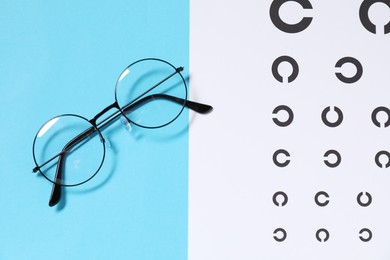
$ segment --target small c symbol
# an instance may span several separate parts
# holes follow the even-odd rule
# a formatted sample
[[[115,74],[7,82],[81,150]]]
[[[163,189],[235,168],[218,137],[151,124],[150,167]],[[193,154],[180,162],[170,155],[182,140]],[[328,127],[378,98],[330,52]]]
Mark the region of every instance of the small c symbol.
[[[290,155],[289,152],[283,149],[280,149],[276,151],[275,152],[273,155],[273,161],[276,166],[281,167],[286,167],[290,162],[290,158],[289,160]],[[285,155],[287,159],[286,158],[284,162],[280,162],[278,159],[278,155],[279,155],[281,154]]]
[[[274,123],[279,126],[281,127],[285,127],[291,124],[294,118],[294,115],[292,109],[285,105],[280,105],[273,110],[273,114],[275,115],[281,111],[286,111],[288,114],[288,119],[285,121],[284,122],[279,120],[278,118],[274,117],[273,118]]]
[[[318,206],[323,207],[327,206],[329,203],[329,197],[328,193],[325,192],[325,191],[322,191],[318,192],[315,196],[315,202]],[[320,196],[323,196],[327,199],[323,202],[320,202],[319,199]]]
[[[382,150],[377,153],[375,157],[375,161],[376,165],[380,168],[386,168],[390,167],[390,153],[388,151]],[[382,164],[379,159],[380,157],[384,157],[383,156],[387,157],[387,162],[386,164]]]
[[[330,105],[323,110],[323,111],[321,115],[322,120],[326,126],[327,125],[329,127],[336,127],[340,125],[342,123],[343,119],[343,114],[341,110],[337,107],[334,107],[334,111],[337,113],[338,117],[336,121],[335,122],[331,122],[327,119],[327,115],[330,111],[331,110]]]
[[[274,194],[272,199],[274,204],[277,206],[282,207],[286,205],[288,201],[288,197],[286,193],[281,191],[279,191]],[[280,195],[281,196],[283,197],[283,200],[280,204],[277,199]]]
[[[273,236],[276,241],[279,242],[283,242],[287,237],[287,232],[282,228],[278,228],[274,230],[276,231],[273,232],[274,236]],[[282,235],[280,238],[277,233],[281,233]]]
[[[357,201],[360,206],[364,207],[368,207],[372,202],[372,197],[370,193],[366,192],[365,193],[361,192],[360,192],[357,197]],[[367,202],[362,202],[362,196],[365,194],[367,198]]]
[[[370,241],[372,238],[372,234],[371,230],[367,228],[362,228],[364,229],[361,229],[359,233],[359,237],[361,241],[366,242]],[[363,233],[367,233],[367,236],[363,236]]]
[[[356,71],[357,70],[355,75],[351,77],[345,77],[342,73],[338,72],[335,73],[337,78],[341,81],[345,83],[354,83],[358,81],[361,77],[363,73],[363,68],[361,64],[356,58],[350,57],[344,57],[337,62],[335,66],[336,68],[340,68],[346,63],[351,63],[356,67]]]
[[[377,116],[379,112],[383,112],[387,114],[387,120],[384,124],[384,126],[385,128],[389,126],[390,126],[390,109],[386,107],[381,106],[374,109],[374,111],[372,113],[371,118],[375,126],[376,125],[377,127],[381,127],[381,124],[377,118]]]
[[[291,75],[287,77],[288,83],[290,83],[296,79],[298,75],[299,71],[299,67],[298,64],[292,57],[288,56],[281,56],[274,61],[272,65],[272,73],[276,80],[282,83],[283,83],[283,78],[280,74],[278,70],[279,65],[283,62],[287,62],[292,66],[293,70]]]
[[[330,234],[327,230],[322,228],[323,229],[319,229],[316,233],[316,239],[320,242],[325,242],[329,239],[330,235]],[[324,233],[325,235],[325,237],[323,238],[320,237],[320,233],[321,234]]]
[[[333,168],[334,168],[340,165],[341,161],[341,156],[339,152],[335,150],[329,150],[324,154],[324,158],[325,156],[326,158],[330,155],[332,154],[336,156],[336,162],[332,163],[328,161],[330,160],[327,159],[324,159],[324,162],[328,167]]]

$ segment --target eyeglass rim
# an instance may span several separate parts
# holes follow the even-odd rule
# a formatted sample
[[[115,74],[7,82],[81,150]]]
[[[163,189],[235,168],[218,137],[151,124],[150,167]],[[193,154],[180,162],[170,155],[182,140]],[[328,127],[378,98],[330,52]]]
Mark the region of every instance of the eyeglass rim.
[[[66,187],[73,187],[78,186],[84,184],[94,178],[100,170],[104,162],[106,153],[105,140],[99,129],[86,118],[80,115],[66,113],[68,114],[63,114],[53,117],[45,122],[39,129],[36,134],[33,141],[32,150],[34,162],[40,174],[46,179],[53,184]],[[94,174],[93,174],[87,179],[81,182],[74,184],[69,184],[59,183],[52,180],[43,173],[37,162],[35,154],[35,144],[39,133],[43,126],[45,126],[47,123],[56,118],[63,117],[67,117],[65,116],[70,116],[77,117],[83,120],[84,120],[94,128],[97,132],[99,134],[100,140],[104,140],[102,141],[103,149],[103,153],[101,162],[98,168]]]
[[[118,105],[120,113],[131,123],[139,127],[147,129],[155,129],[164,127],[172,123],[173,122],[181,115],[185,108],[186,103],[188,100],[188,88],[185,80],[183,76],[180,71],[177,71],[178,75],[179,74],[184,85],[185,93],[184,102],[178,114],[171,120],[161,125],[155,126],[148,126],[142,125],[131,120],[122,109],[119,104],[117,96],[117,92],[119,80],[122,74],[128,69],[135,64],[144,61],[148,60],[152,60],[159,61],[165,63],[171,67],[175,70],[177,70],[177,69],[174,65],[167,61],[159,58],[154,58],[150,57],[152,58],[146,58],[140,59],[132,63],[122,70],[122,72],[120,73],[115,85],[115,101]]]
[[[89,181],[97,175],[101,168],[104,162],[106,153],[106,149],[105,145],[104,138],[96,124],[95,124],[86,118],[80,115],[68,113],[53,117],[45,122],[39,129],[33,140],[32,150],[34,162],[40,173],[43,177],[53,184],[67,187],[78,186],[83,184]],[[101,162],[96,172],[87,179],[81,182],[73,184],[59,183],[51,179],[42,171],[37,162],[35,150],[35,146],[39,131],[43,128],[42,127],[55,118],[63,117],[65,116],[70,116],[77,117],[88,122],[97,132],[99,136],[103,142],[103,154]],[[145,126],[137,123],[128,118],[121,108],[118,103],[116,94],[118,85],[119,77],[116,82],[115,91],[115,102],[120,113],[130,122],[138,126],[143,128],[152,129],[161,128],[170,124],[178,118],[182,113],[188,100],[188,88],[185,80],[183,76],[177,68],[169,62],[162,59],[156,58],[144,58],[136,61],[127,66],[120,74],[121,76],[125,70],[137,63],[147,60],[153,60],[162,62],[168,65],[174,69],[179,75],[184,85],[185,93],[184,101],[182,107],[178,113],[173,119],[166,123],[158,126]]]

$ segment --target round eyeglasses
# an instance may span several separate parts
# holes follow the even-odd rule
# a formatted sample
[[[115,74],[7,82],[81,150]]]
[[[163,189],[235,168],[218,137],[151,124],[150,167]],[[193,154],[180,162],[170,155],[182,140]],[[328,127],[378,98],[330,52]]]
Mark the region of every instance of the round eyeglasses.
[[[33,157],[36,166],[32,172],[39,172],[48,180],[54,184],[49,205],[53,206],[59,202],[61,193],[60,186],[76,186],[91,180],[99,171],[104,161],[105,153],[105,140],[100,132],[120,117],[127,126],[133,124],[140,127],[153,129],[166,126],[176,120],[185,108],[188,108],[202,114],[208,113],[213,110],[211,106],[187,100],[188,91],[186,83],[181,73],[184,67],[175,67],[165,60],[153,58],[147,58],[136,61],[124,69],[117,80],[115,90],[115,102],[106,107],[94,117],[89,120],[79,115],[71,114],[64,114],[48,120],[38,131],[33,142]],[[110,114],[106,115],[110,110],[116,110]]]

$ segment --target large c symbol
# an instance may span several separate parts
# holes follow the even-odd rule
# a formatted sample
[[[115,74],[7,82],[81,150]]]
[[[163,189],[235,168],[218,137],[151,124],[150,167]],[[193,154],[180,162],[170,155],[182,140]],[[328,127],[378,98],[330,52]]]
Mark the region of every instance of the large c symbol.
[[[283,31],[287,33],[296,33],[300,32],[304,30],[309,26],[312,21],[313,17],[304,17],[299,23],[295,24],[288,24],[283,21],[280,17],[279,12],[279,10],[283,4],[287,3],[285,2],[293,1],[299,4],[305,9],[313,9],[313,8],[309,0],[274,0],[271,5],[270,8],[270,16],[271,20],[276,27],[282,31]]]
[[[364,27],[370,32],[374,34],[376,34],[376,27],[371,21],[368,16],[368,12],[371,6],[376,3],[383,3],[387,5],[390,9],[390,0],[364,0],[360,7],[359,13],[360,19]],[[384,27],[384,33],[386,34],[390,32],[390,20]]]

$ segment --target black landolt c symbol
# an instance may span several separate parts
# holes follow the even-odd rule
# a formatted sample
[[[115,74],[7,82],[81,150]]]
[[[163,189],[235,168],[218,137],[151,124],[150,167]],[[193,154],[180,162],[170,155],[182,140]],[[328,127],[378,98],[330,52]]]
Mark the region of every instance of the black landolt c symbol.
[[[325,192],[325,191],[321,191],[319,192],[315,195],[315,199],[314,199],[316,204],[321,207],[324,207],[328,205],[330,201],[329,202],[329,197],[328,193]],[[326,197],[325,198],[325,200],[321,201],[319,200],[320,196]]]
[[[285,105],[279,105],[274,109],[272,113],[273,113],[274,117],[272,118],[275,124],[281,127],[285,127],[291,124],[294,118],[294,116],[293,112],[291,108]],[[282,121],[277,118],[277,114],[281,111],[284,111],[288,113],[288,118],[286,121]]]
[[[369,10],[372,5],[376,3],[381,3],[386,4],[390,9],[390,0],[364,0],[360,6],[359,15],[361,22],[366,29],[370,32],[374,34],[378,33],[377,32],[376,27],[371,21],[368,15]],[[390,20],[384,27],[384,33],[386,34],[390,32]]]
[[[283,242],[287,237],[287,232],[282,228],[279,228],[275,229],[273,233],[274,235],[274,239],[278,242]],[[281,236],[277,234],[280,233],[281,233]]]
[[[276,166],[281,167],[285,167],[289,165],[290,161],[290,155],[288,151],[283,149],[278,149],[280,150],[275,151],[273,155],[273,161]],[[278,157],[281,153],[282,154],[287,158],[282,162],[281,163],[280,159],[278,159]]]
[[[316,233],[316,239],[320,242],[327,242],[330,237],[330,235],[329,231],[323,228],[319,229]],[[322,238],[321,234],[324,234],[325,236],[326,237]]]
[[[372,202],[372,197],[370,193],[366,192],[360,192],[357,197],[357,201],[360,206],[364,207],[368,207]],[[365,194],[366,199],[367,198],[365,202],[363,202],[362,198]]]
[[[309,0],[274,0],[271,5],[270,8],[270,17],[273,24],[280,30],[287,33],[297,33],[302,31],[306,29],[311,23],[313,18],[311,17],[303,17],[301,21],[295,24],[289,24],[283,21],[280,16],[279,11],[282,5],[286,3],[287,2],[291,1],[295,2],[299,4],[304,8],[302,9],[313,9],[313,8]]]
[[[388,151],[382,150],[383,151],[379,151],[375,156],[375,161],[376,165],[380,168],[389,168],[390,166],[390,153]],[[386,163],[382,163],[380,159],[382,157],[386,157]]]
[[[340,165],[341,161],[341,156],[339,152],[335,150],[327,150],[329,151],[325,152],[324,157],[325,157],[324,162],[328,167],[333,168],[334,168]],[[336,161],[334,162],[330,162],[328,158],[331,154],[332,155],[336,156]]]
[[[279,207],[282,207],[286,205],[288,201],[288,197],[286,193],[282,191],[279,191],[274,194],[272,199],[274,204]],[[282,202],[278,202],[278,197],[283,197]]]
[[[282,62],[287,62],[291,65],[293,70],[291,75],[287,77],[287,82],[290,83],[296,79],[298,75],[299,71],[299,67],[297,62],[296,61],[296,60],[289,56],[280,56],[273,62],[272,67],[272,73],[276,80],[282,83],[283,83],[283,78],[280,74],[278,70],[279,66]]]
[[[342,123],[343,119],[343,114],[341,110],[337,107],[335,105],[334,110],[337,114],[337,120],[334,122],[330,122],[327,117],[327,114],[331,111],[331,107],[329,106],[323,110],[323,111],[321,115],[322,120],[326,126],[331,127],[336,127],[340,125]]]
[[[351,57],[343,57],[345,58],[341,58],[336,64],[335,67],[337,68],[341,68],[345,63],[349,63],[353,64],[356,68],[356,73],[354,76],[350,77],[348,77],[344,76],[341,72],[337,72],[335,73],[337,78],[341,81],[349,84],[357,82],[362,76],[363,74],[363,67],[361,63],[355,58]]]
[[[372,238],[372,232],[371,230],[367,228],[364,228],[359,231],[359,237],[361,241],[365,242],[369,242]],[[362,234],[364,233],[368,234],[365,236]]]
[[[379,127],[379,128],[383,126],[386,128],[386,127],[390,126],[390,109],[386,107],[380,106],[373,110],[371,117],[372,121],[373,122],[375,126]],[[387,117],[387,121],[381,124],[378,119],[378,114],[381,112],[386,113]]]

